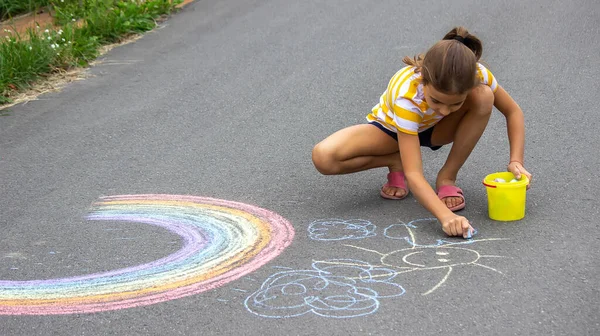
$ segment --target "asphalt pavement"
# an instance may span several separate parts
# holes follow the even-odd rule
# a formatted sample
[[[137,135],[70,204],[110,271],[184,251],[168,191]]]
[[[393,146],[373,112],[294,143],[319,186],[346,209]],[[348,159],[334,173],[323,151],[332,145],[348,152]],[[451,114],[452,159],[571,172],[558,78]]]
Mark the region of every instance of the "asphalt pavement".
[[[89,78],[4,111],[0,122],[0,335],[535,335],[600,335],[599,253],[597,172],[600,142],[597,103],[600,56],[600,6],[596,0],[554,1],[370,1],[198,0],[137,41],[111,50],[89,72]],[[484,42],[483,61],[523,109],[526,119],[526,167],[534,176],[523,221],[501,223],[488,219],[484,175],[505,169],[509,155],[504,119],[496,109],[482,139],[458,176],[467,201],[465,215],[479,232],[473,240],[448,238],[412,196],[402,201],[383,200],[378,194],[387,170],[382,169],[341,176],[321,176],[311,164],[311,149],[317,142],[340,128],[362,122],[402,63],[402,57],[425,51],[455,25],[464,25]],[[449,151],[448,145],[437,152],[423,149],[425,175],[431,183]]]

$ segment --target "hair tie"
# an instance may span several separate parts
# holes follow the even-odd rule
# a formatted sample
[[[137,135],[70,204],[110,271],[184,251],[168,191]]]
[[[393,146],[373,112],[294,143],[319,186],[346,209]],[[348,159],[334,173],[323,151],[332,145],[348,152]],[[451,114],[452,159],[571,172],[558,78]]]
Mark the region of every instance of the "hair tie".
[[[464,37],[458,35],[453,38],[453,39],[458,41],[464,44],[465,42],[465,41]]]

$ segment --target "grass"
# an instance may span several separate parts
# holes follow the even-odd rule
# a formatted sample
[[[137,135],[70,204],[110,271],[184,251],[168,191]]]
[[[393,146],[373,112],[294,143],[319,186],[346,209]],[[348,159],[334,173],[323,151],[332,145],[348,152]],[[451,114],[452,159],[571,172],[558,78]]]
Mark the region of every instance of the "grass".
[[[0,20],[3,20],[22,14],[35,11],[50,4],[50,0],[0,0]]]
[[[28,30],[24,37],[12,32],[0,43],[0,104],[10,103],[13,95],[30,87],[37,81],[53,73],[67,70],[77,67],[84,67],[98,56],[99,48],[103,45],[119,42],[132,34],[140,33],[153,29],[156,25],[156,18],[169,13],[182,1],[174,0],[53,0],[52,6],[55,12],[56,22],[61,28],[60,30],[51,30],[40,27]]]

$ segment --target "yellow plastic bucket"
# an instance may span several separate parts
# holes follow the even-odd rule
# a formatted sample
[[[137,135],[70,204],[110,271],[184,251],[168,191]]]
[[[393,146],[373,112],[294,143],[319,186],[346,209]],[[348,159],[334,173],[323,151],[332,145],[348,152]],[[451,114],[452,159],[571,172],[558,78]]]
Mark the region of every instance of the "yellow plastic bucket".
[[[515,221],[524,218],[526,205],[526,188],[529,182],[528,178],[522,175],[520,180],[513,182],[509,182],[516,178],[511,172],[498,172],[486,176],[483,182],[486,188],[488,201],[488,212],[490,219],[498,221]],[[498,178],[505,180],[507,182],[494,182]]]

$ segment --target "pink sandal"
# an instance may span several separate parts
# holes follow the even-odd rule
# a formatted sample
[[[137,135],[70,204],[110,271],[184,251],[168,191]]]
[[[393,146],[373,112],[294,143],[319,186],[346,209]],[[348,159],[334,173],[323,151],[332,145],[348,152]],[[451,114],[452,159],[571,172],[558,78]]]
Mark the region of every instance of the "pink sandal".
[[[380,194],[383,198],[395,200],[399,200],[405,198],[408,194],[408,190],[406,184],[405,177],[403,172],[389,172],[387,176],[388,181],[383,187],[394,187],[402,189],[406,191],[405,195],[400,197],[396,196],[392,196],[387,194],[383,191],[383,188],[380,190]]]
[[[449,208],[452,212],[461,210],[465,208],[466,204],[465,198],[463,192],[459,187],[451,185],[443,185],[445,186],[441,186],[437,191],[437,194],[441,201],[442,199],[449,197],[458,197],[462,198],[463,202],[460,204],[454,207]]]

